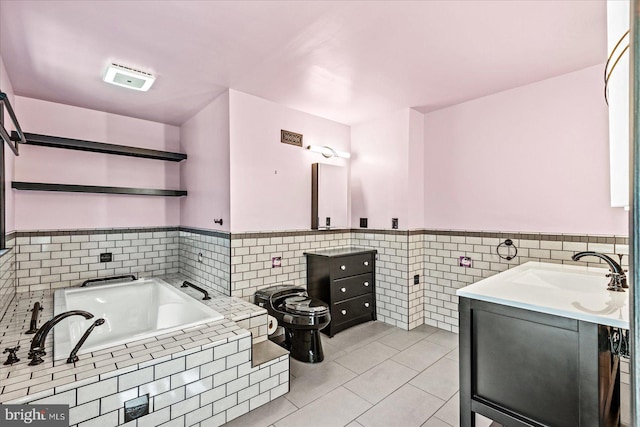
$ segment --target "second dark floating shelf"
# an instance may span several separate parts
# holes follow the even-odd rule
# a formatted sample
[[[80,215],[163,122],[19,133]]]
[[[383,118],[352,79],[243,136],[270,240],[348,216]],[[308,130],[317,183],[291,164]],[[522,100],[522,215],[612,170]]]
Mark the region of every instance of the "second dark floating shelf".
[[[27,145],[33,145],[94,152],[159,160],[179,162],[186,159],[187,155],[183,153],[169,152],[144,148],[125,146],[113,144],[81,140],[30,133],[24,133]],[[14,130],[11,139],[14,140],[19,136]]]
[[[105,194],[143,195],[148,196],[170,196],[174,197],[187,196],[187,191],[181,190],[152,189],[142,188],[118,187],[81,185],[44,183],[24,182],[12,181],[12,188],[18,190],[43,191],[66,192],[94,193]]]

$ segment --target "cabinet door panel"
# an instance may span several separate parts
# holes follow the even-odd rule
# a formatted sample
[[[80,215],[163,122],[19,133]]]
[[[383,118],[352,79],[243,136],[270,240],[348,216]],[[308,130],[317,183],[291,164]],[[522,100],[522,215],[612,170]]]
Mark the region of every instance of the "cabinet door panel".
[[[525,417],[546,425],[561,427],[574,427],[580,425],[579,409],[580,385],[578,369],[580,355],[578,331],[476,309],[472,313],[472,370],[475,374],[475,383],[472,387],[472,395]]]

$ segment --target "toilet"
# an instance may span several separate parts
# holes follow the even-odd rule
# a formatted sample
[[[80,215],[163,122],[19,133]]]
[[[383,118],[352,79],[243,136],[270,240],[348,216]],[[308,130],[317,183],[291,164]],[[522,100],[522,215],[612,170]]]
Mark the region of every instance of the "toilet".
[[[302,362],[313,363],[321,362],[324,358],[319,331],[328,325],[330,321],[330,315],[329,306],[321,300],[309,297],[304,288],[290,285],[278,285],[258,290],[254,296],[254,303],[266,309],[268,314],[276,318],[278,322],[285,329],[285,339],[283,345],[290,353],[291,357]]]

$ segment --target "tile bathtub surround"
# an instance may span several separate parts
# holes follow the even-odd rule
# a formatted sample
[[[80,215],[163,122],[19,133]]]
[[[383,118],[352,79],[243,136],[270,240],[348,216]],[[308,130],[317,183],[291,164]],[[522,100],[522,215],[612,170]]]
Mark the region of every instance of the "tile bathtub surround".
[[[203,302],[229,319],[233,321],[241,328],[250,332],[254,344],[267,340],[267,314],[266,310],[254,304],[235,297],[232,297],[212,291],[211,295],[212,299]],[[182,273],[164,277],[162,279],[176,287],[180,287],[184,280],[190,279]],[[202,294],[194,289],[190,288],[179,288],[184,292],[198,299],[202,299]]]
[[[26,354],[31,336],[24,335],[30,316],[29,309],[34,301],[40,301],[45,308],[41,318],[51,318],[52,291],[24,293],[0,324],[0,346],[21,344],[25,350],[20,352],[21,362],[11,367],[0,367],[0,403],[58,403],[70,405],[70,424],[81,426],[104,426],[124,424],[123,402],[148,393],[150,400],[150,414],[129,425],[155,425],[170,421],[184,426],[207,420],[208,425],[221,425],[286,393],[289,389],[289,359],[287,354],[253,367],[251,360],[251,335],[232,321],[224,320],[150,338],[80,356],[80,361],[71,367],[63,360],[52,362],[45,357],[45,363],[35,367],[27,366]],[[209,301],[212,306],[227,317],[241,318],[248,316],[261,319],[266,326],[265,310],[233,297],[220,296]],[[183,277],[177,275],[166,280],[178,287]],[[52,338],[50,334],[47,341],[47,352],[51,354]]]
[[[0,320],[13,300],[16,294],[15,279],[16,274],[15,263],[15,253],[14,246],[15,242],[14,233],[11,233],[7,238],[6,244],[8,251],[0,255]]]
[[[179,232],[177,227],[160,228],[91,230],[78,230],[17,232],[15,239],[15,253],[17,284],[17,293],[56,289],[79,285],[85,280],[99,277],[129,274],[148,276],[159,276],[179,272]],[[113,262],[100,262],[99,255],[107,252],[113,254]]]
[[[179,267],[180,273],[199,283],[226,295],[231,295],[231,242],[229,233],[211,231],[180,227],[179,238]]]

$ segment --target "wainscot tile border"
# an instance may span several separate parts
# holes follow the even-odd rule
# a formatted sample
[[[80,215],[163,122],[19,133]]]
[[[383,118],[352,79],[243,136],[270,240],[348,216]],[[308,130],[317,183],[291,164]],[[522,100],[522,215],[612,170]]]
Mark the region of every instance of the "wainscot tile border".
[[[85,235],[110,234],[137,233],[160,232],[175,231],[179,231],[180,227],[174,226],[169,227],[148,227],[126,228],[89,229],[78,229],[56,230],[45,230],[23,231],[15,231],[15,238],[24,237],[64,236]]]
[[[351,231],[350,229],[341,229],[319,230],[310,230],[280,231],[256,232],[245,232],[231,233],[231,240],[242,239],[262,238],[283,237],[289,237],[313,235],[319,235],[334,234],[347,233]]]
[[[225,239],[229,239],[232,233],[227,232],[212,230],[181,226],[176,228],[181,232],[185,232],[202,235],[221,238]]]
[[[629,245],[629,238],[626,236],[614,236],[575,234],[557,234],[537,233],[515,232],[501,232],[479,231],[443,230],[420,229],[409,231],[409,235],[443,235],[467,237],[494,238],[506,239],[506,238],[522,240],[559,241],[589,243],[616,244]]]

